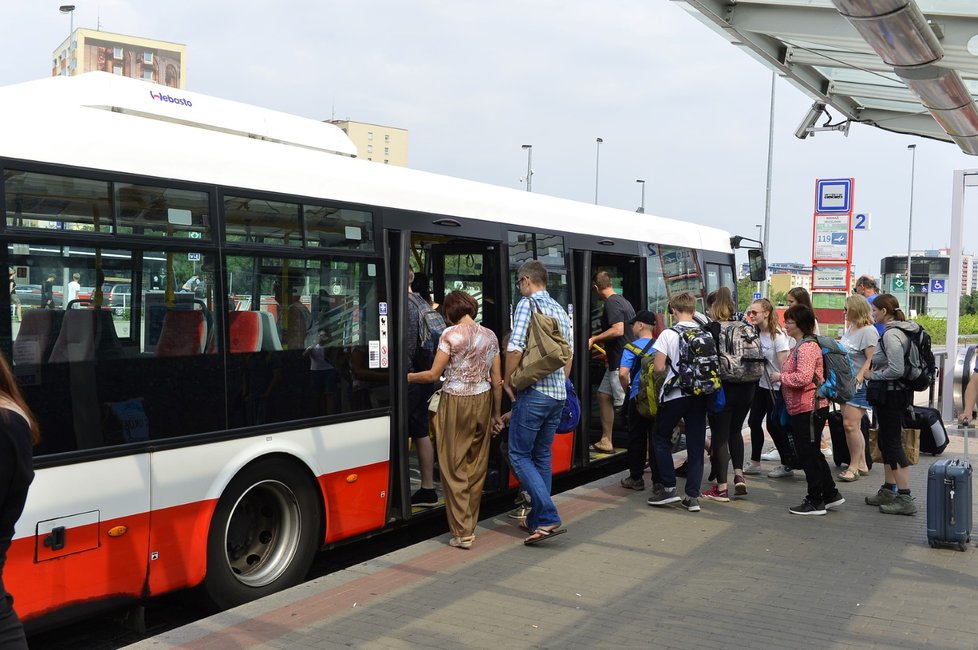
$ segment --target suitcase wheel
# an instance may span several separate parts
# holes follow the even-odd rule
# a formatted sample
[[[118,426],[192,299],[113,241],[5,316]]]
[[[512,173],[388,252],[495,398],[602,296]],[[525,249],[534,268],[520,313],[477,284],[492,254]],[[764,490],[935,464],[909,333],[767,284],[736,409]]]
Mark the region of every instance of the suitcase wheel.
[[[961,542],[959,542],[958,545],[958,550],[964,552],[966,551],[966,547],[965,543]]]
[[[928,540],[929,546],[932,548],[937,548],[937,546],[936,542],[932,540]]]

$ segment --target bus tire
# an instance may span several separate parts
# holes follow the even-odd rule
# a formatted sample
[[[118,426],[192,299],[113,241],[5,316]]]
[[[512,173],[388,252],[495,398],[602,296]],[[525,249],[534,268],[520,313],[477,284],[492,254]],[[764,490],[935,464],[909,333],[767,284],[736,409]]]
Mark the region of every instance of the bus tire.
[[[230,482],[219,500],[210,524],[207,543],[207,568],[202,588],[207,600],[215,607],[222,610],[268,595],[297,584],[304,579],[320,546],[322,526],[322,511],[319,491],[305,469],[294,462],[280,458],[266,458],[248,465]]]

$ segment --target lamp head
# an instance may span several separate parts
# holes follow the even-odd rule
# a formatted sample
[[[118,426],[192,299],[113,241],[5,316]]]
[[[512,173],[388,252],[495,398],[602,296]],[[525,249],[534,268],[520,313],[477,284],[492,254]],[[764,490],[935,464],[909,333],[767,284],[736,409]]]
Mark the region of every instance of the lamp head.
[[[525,150],[527,149],[531,149],[532,148],[532,144],[525,144],[521,145],[521,148]]]
[[[58,10],[62,13],[70,13],[74,11],[76,7],[74,6],[76,5],[61,5]]]

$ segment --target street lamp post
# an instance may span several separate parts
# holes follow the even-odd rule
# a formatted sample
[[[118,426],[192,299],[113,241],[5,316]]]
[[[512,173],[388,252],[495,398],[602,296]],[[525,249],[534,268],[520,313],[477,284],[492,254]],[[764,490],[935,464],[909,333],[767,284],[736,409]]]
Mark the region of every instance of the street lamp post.
[[[69,14],[70,20],[69,43],[69,49],[70,47],[70,37],[73,32],[73,13],[75,9],[75,5],[62,5],[59,7],[59,11],[64,14]]]
[[[521,148],[527,152],[527,163],[526,186],[526,191],[531,193],[531,181],[533,172],[531,164],[532,160],[532,144],[524,144]]]
[[[758,241],[761,243],[763,249],[763,224],[754,224],[758,229]],[[761,289],[762,281],[757,281],[756,292],[761,294]]]
[[[904,306],[908,315],[910,314],[910,295],[911,273],[912,228],[913,210],[914,179],[915,169],[915,154],[916,144],[911,144],[906,147],[912,152],[910,195],[908,229],[907,268],[906,291],[906,301]]]
[[[602,138],[598,137],[596,140],[596,153],[595,176],[595,189],[594,204],[596,205],[598,202],[598,193],[599,171],[599,166],[600,146],[603,142]]]
[[[636,211],[639,213],[645,213],[645,179],[636,179],[636,183],[639,183],[641,186],[641,201],[639,209]]]

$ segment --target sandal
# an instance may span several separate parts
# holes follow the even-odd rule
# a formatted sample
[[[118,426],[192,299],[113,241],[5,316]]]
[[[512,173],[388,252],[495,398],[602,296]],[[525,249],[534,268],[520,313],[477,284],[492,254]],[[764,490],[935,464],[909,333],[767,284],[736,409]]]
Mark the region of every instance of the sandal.
[[[603,448],[599,446],[595,443],[590,445],[590,450],[594,452],[608,454],[614,453],[614,447],[607,448]]]
[[[868,476],[870,475],[870,471],[868,470],[859,470],[859,475],[862,476]]]
[[[471,548],[475,539],[475,535],[469,535],[471,536],[459,537],[452,536],[449,542],[449,546],[466,550]]]
[[[559,535],[563,534],[567,532],[567,528],[561,528],[557,525],[549,528],[539,527],[533,531],[533,533],[524,540],[524,544],[529,546]]]
[[[854,469],[846,469],[846,470],[838,474],[837,477],[840,481],[845,482],[852,482],[856,481],[860,478],[860,474],[858,470]]]

